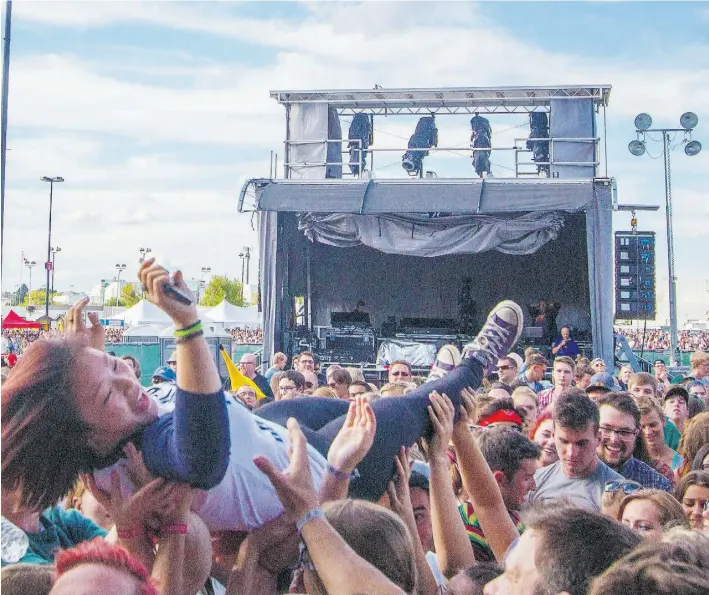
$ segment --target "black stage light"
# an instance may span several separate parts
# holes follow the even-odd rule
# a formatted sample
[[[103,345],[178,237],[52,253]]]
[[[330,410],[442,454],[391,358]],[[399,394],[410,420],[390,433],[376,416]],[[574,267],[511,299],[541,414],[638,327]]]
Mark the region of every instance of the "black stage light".
[[[471,145],[473,148],[480,147],[491,147],[491,136],[492,132],[490,124],[488,120],[476,114],[470,121],[471,129]],[[489,159],[491,151],[473,151],[473,165],[477,174],[482,178],[484,173],[491,174],[491,168]]]
[[[360,157],[362,171],[366,170],[366,160],[367,150],[371,142],[372,134],[372,122],[369,115],[362,113],[358,113],[354,117],[349,128],[348,137],[349,141],[360,141],[358,142],[348,142],[349,154],[349,166],[352,174],[356,176],[360,174]]]
[[[526,143],[526,148],[532,151],[532,158],[535,163],[546,162],[537,165],[538,173],[545,171],[549,172],[550,169],[548,163],[550,161],[549,140],[540,140],[536,141],[531,139],[549,139],[549,129],[548,116],[546,112],[541,111],[530,113],[530,132],[529,139]]]
[[[429,150],[422,150],[437,146],[438,140],[438,131],[435,124],[435,115],[419,118],[414,134],[410,138],[408,145],[408,150],[402,157],[402,166],[407,172],[411,176],[421,175],[423,166],[423,158],[429,155]]]

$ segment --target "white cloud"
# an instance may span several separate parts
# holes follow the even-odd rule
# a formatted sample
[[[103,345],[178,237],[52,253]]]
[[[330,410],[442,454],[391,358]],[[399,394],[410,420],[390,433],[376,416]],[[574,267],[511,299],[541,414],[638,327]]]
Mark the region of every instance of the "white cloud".
[[[236,195],[245,177],[265,175],[270,148],[282,154],[284,110],[267,96],[270,89],[397,87],[470,86],[613,83],[609,110],[609,138],[631,137],[633,115],[648,110],[656,119],[709,105],[709,71],[699,43],[693,49],[667,48],[677,56],[676,67],[654,67],[623,56],[612,62],[586,55],[552,53],[518,38],[499,24],[481,21],[475,6],[467,3],[307,3],[311,14],[299,22],[240,16],[240,6],[217,3],[17,2],[12,15],[21,22],[49,28],[102,29],[108,38],[114,24],[145,25],[183,31],[187,49],[193,32],[267,49],[273,58],[261,67],[249,63],[248,51],[215,61],[199,56],[199,49],[161,50],[111,44],[111,59],[97,60],[89,47],[79,55],[57,52],[13,57],[10,104],[9,203],[8,222],[14,222],[6,240],[6,249],[42,254],[46,188],[34,180],[41,175],[63,175],[68,183],[57,194],[65,204],[57,213],[58,237],[71,248],[61,258],[83,255],[86,270],[74,274],[89,286],[101,266],[137,255],[137,247],[146,244],[195,270],[204,265],[238,274],[238,249],[246,239],[256,245],[248,216],[236,214]],[[677,252],[686,252],[686,240],[706,241],[707,195],[698,184],[698,172],[709,173],[709,150],[695,159],[675,159]],[[619,176],[623,202],[662,202],[661,164],[611,160],[610,173]],[[466,146],[470,131],[465,118],[439,118],[440,145],[461,146],[461,156],[428,158],[443,169],[456,159],[470,167]],[[376,147],[404,147],[416,119],[377,118]],[[170,153],[169,145],[203,151],[208,146],[248,152],[249,159],[203,164]],[[508,145],[527,132],[524,116],[492,117],[496,143]],[[398,152],[376,157],[378,167],[392,163],[381,175],[402,175]],[[685,265],[697,276],[709,276],[703,261],[689,254]],[[641,217],[658,229],[658,245],[664,223],[662,212]],[[684,299],[695,308],[703,298],[690,286]],[[109,155],[115,143],[125,156],[119,159]],[[503,156],[493,155],[493,162],[510,165]],[[51,92],[37,93],[37,80]],[[65,274],[58,265],[57,282]],[[508,130],[520,122],[526,127]]]

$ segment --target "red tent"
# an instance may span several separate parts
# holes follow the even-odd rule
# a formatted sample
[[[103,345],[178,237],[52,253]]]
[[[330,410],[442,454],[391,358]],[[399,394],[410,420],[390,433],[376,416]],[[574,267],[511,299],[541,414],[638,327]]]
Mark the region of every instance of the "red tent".
[[[21,317],[12,310],[11,309],[7,316],[2,320],[2,328],[14,329],[38,329],[42,328],[40,323],[29,321]]]

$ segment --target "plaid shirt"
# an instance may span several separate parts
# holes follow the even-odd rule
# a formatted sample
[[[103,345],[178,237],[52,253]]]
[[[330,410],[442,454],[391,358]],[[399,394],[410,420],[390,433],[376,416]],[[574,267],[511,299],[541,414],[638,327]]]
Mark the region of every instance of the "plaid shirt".
[[[538,400],[539,404],[538,409],[540,413],[542,412],[551,404],[553,396],[554,387],[550,387],[552,388],[545,389],[538,393]]]
[[[622,475],[627,479],[635,481],[639,483],[645,488],[651,488],[663,490],[668,492],[672,492],[672,483],[665,477],[646,464],[632,456],[618,471]]]

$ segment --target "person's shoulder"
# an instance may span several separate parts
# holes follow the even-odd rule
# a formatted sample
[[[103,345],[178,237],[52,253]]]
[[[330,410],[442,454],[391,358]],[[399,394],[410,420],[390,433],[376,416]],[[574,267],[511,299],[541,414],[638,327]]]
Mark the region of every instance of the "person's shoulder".
[[[537,469],[534,475],[534,479],[538,486],[542,483],[548,480],[552,477],[560,473],[561,473],[561,469],[560,462],[558,461],[554,463]]]
[[[602,461],[600,461],[596,471],[593,475],[600,481],[604,484],[609,481],[620,480],[626,479],[619,473],[614,470]]]

